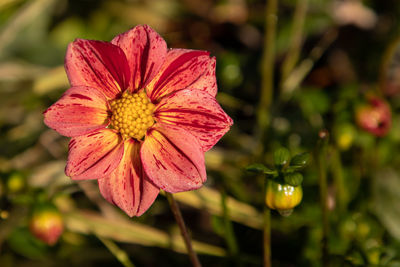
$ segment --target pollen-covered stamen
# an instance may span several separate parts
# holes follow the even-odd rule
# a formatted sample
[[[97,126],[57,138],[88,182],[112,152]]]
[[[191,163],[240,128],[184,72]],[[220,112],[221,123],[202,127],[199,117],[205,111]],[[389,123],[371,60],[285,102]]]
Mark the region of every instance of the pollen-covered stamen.
[[[153,111],[155,107],[149,100],[145,92],[141,91],[140,93],[132,94],[127,91],[126,90],[123,94],[121,98],[113,100],[110,103],[112,113],[111,120],[111,126],[120,132],[124,138],[132,137],[139,140],[143,138],[146,132],[146,130],[154,124]]]

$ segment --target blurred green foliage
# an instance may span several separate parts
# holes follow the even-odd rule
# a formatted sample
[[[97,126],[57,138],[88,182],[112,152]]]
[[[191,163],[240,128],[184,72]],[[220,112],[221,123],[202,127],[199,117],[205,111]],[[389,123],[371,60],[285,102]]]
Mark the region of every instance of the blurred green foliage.
[[[274,162],[273,151],[282,146],[289,148],[291,156],[306,151],[313,153],[309,166],[303,170],[303,200],[290,217],[282,217],[276,212],[272,212],[272,266],[322,266],[321,240],[323,235],[316,156],[318,133],[325,128],[331,135],[326,151],[327,201],[329,220],[328,250],[330,266],[400,266],[400,212],[399,208],[400,184],[400,115],[400,81],[399,62],[400,2],[393,0],[342,1],[336,0],[279,0],[275,69],[275,87],[271,110],[271,121],[262,145],[257,140],[256,112],[260,94],[265,12],[265,1],[247,0],[196,1],[192,0],[1,0],[0,8],[0,266],[118,266],[118,261],[102,242],[109,239],[128,254],[135,266],[187,266],[189,262],[184,252],[184,247],[165,198],[161,195],[142,217],[130,219],[101,198],[93,182],[71,182],[64,172],[68,140],[44,126],[42,112],[59,98],[69,85],[63,69],[63,61],[67,44],[77,38],[107,40],[139,24],[148,24],[163,36],[170,47],[208,50],[217,57],[218,100],[235,122],[231,130],[206,156],[208,179],[205,189],[176,195],[195,242],[194,246],[204,266],[262,266],[262,245],[263,175],[247,173],[244,168],[256,162],[272,166]],[[58,243],[52,248],[34,238],[28,230],[29,217],[35,204],[42,201],[52,201],[64,215],[66,229]],[[371,94],[385,98],[392,108],[392,128],[385,137],[378,138],[358,128],[354,120],[355,109]],[[280,71],[288,55],[293,55],[289,71],[286,76]],[[300,4],[305,4],[304,23],[296,24],[303,18],[294,15]],[[265,165],[252,166],[268,172]],[[293,46],[299,30],[300,42]],[[263,147],[264,154],[258,156],[259,146]]]

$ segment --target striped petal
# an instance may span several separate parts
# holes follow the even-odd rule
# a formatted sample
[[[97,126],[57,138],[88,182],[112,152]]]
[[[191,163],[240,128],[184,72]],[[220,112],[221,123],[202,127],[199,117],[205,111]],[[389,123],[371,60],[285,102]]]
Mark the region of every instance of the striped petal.
[[[83,135],[105,127],[108,123],[107,104],[105,96],[98,90],[90,87],[79,86],[68,89],[61,98],[44,112],[44,121],[46,125],[63,135],[70,137]]]
[[[204,152],[211,149],[228,130],[233,123],[232,119],[224,112],[213,96],[204,91],[187,89],[176,92],[167,97],[163,98],[157,106],[155,113],[156,120],[161,123],[175,125],[188,131],[198,139]]]
[[[181,49],[170,49],[164,63],[158,74],[150,83],[147,87],[147,94],[153,102],[157,102],[161,98],[175,91],[184,89],[196,82],[203,76],[211,76],[209,75],[204,75],[210,71],[210,65],[212,61],[209,56],[209,52],[205,51]]]
[[[82,136],[72,138],[69,145],[69,154],[67,164],[65,171],[66,175],[75,180],[96,179],[109,176],[110,174],[119,164],[123,155],[124,149],[123,145],[118,134],[112,130],[108,129],[104,129]]]
[[[160,190],[150,182],[143,170],[140,158],[140,143],[131,139],[124,142],[125,152],[123,157],[118,167],[113,171],[109,177],[103,178],[98,180],[100,191],[104,198],[111,203],[116,205],[130,216],[140,216],[149,208],[156,198]]]
[[[154,77],[158,72],[165,59],[167,52],[167,47],[166,43],[160,35],[147,25],[141,25],[115,37],[115,38],[110,42],[118,46],[124,51],[127,58],[131,73],[131,81],[130,81],[132,89],[136,90],[145,87]]]
[[[175,127],[165,125],[161,126],[159,124],[148,131],[140,152],[144,169],[150,180],[159,188],[172,193],[196,189],[202,186],[206,179],[206,173],[204,159],[204,154],[197,138],[186,131]]]
[[[218,87],[217,89],[216,72],[216,58],[212,57],[209,62],[208,68],[205,70],[204,74],[199,77],[194,83],[190,85],[190,88],[195,88],[204,91],[208,92],[211,95],[215,97],[217,93]]]
[[[103,92],[105,96],[109,99],[115,98],[115,96],[128,87],[130,74],[128,63],[124,53],[119,47],[107,42],[78,39],[68,46],[65,61],[65,67],[70,82],[72,86],[88,86],[93,87]]]

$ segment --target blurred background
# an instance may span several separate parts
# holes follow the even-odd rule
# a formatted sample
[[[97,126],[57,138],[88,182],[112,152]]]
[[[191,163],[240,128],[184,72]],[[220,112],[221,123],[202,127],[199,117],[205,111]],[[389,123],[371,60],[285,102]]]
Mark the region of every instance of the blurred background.
[[[231,130],[206,156],[208,181],[201,190],[176,195],[203,266],[262,266],[262,212],[265,205],[263,193],[264,176],[245,172],[246,166],[256,162],[273,165],[272,153],[278,147],[285,146],[294,154],[307,151],[311,154],[311,162],[303,172],[303,201],[288,218],[272,211],[272,266],[322,266],[322,238],[327,237],[328,262],[335,266],[400,266],[400,140],[400,42],[400,2],[393,0],[284,0],[278,1],[274,59],[273,92],[266,109],[269,113],[261,137],[258,127],[262,108],[259,102],[263,86],[263,55],[271,44],[265,41],[266,0],[115,0],[0,0],[0,266],[121,266],[120,257],[128,257],[137,266],[186,266],[190,264],[175,222],[164,196],[160,195],[150,209],[141,217],[131,219],[101,198],[95,182],[72,182],[64,173],[69,139],[44,126],[42,112],[57,100],[69,86],[63,67],[66,46],[76,38],[110,41],[114,36],[140,24],[148,24],[164,38],[170,47],[209,50],[217,59],[218,101],[235,122]],[[59,239],[44,242],[35,237],[29,227],[38,206],[48,211],[42,220],[56,220],[62,233]],[[324,172],[327,179],[327,231],[323,229],[319,177]],[[323,156],[318,149],[318,133],[325,128],[330,136]]]

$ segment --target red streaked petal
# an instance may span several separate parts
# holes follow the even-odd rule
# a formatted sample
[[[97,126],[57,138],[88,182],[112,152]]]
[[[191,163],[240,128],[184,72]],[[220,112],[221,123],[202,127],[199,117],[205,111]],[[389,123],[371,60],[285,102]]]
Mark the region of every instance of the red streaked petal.
[[[195,137],[185,130],[170,126],[156,124],[156,126],[148,131],[140,152],[144,169],[151,181],[159,188],[172,193],[191,190],[199,188],[207,180],[204,159],[204,154],[200,145],[196,137]]]
[[[140,158],[140,143],[131,139],[124,142],[125,152],[123,157],[118,167],[112,172],[110,176],[98,180],[100,191],[104,198],[111,203],[116,205],[130,216],[140,216],[149,208],[156,198],[160,190],[150,182],[146,176],[143,170]]]
[[[123,142],[121,140],[119,136],[115,131],[108,129],[103,129],[86,135],[72,138],[69,145],[69,154],[67,164],[65,171],[66,175],[75,180],[92,179],[96,179],[106,177],[119,165],[124,152]]]
[[[136,216],[141,216],[144,212],[148,210],[155,200],[159,193],[160,189],[153,184],[149,179],[145,173],[143,169],[142,169],[144,178],[141,180],[142,184],[141,189],[141,194],[140,203],[137,211]]]
[[[108,99],[115,98],[115,96],[128,87],[130,74],[128,63],[124,53],[119,47],[107,42],[78,39],[69,44],[65,59],[65,67],[70,82],[72,86],[90,86],[102,91]]]
[[[198,139],[204,151],[211,149],[228,130],[233,123],[232,119],[224,112],[213,96],[204,91],[187,89],[176,92],[167,97],[163,98],[156,108],[155,113],[156,120],[161,123],[175,125],[188,131]]]
[[[194,83],[190,85],[190,88],[195,88],[204,91],[208,92],[211,95],[215,97],[218,91],[216,77],[216,58],[212,57],[209,62],[208,68],[206,70],[203,75],[200,76]]]
[[[61,98],[44,112],[44,121],[47,126],[55,130],[65,136],[71,137],[83,135],[103,128],[108,124],[107,102],[105,96],[98,90],[90,87],[78,86],[68,89]]]
[[[136,90],[145,87],[154,77],[158,72],[165,59],[167,52],[167,44],[160,35],[147,25],[141,25],[115,37],[115,38],[110,42],[118,46],[125,52],[132,75],[131,76],[131,83],[134,90]]]
[[[209,71],[209,67],[210,61],[209,52],[205,51],[182,49],[170,49],[164,63],[158,74],[150,83],[147,87],[147,91],[148,95],[152,101],[156,101],[161,98],[177,90],[184,89],[197,81],[204,74]]]

